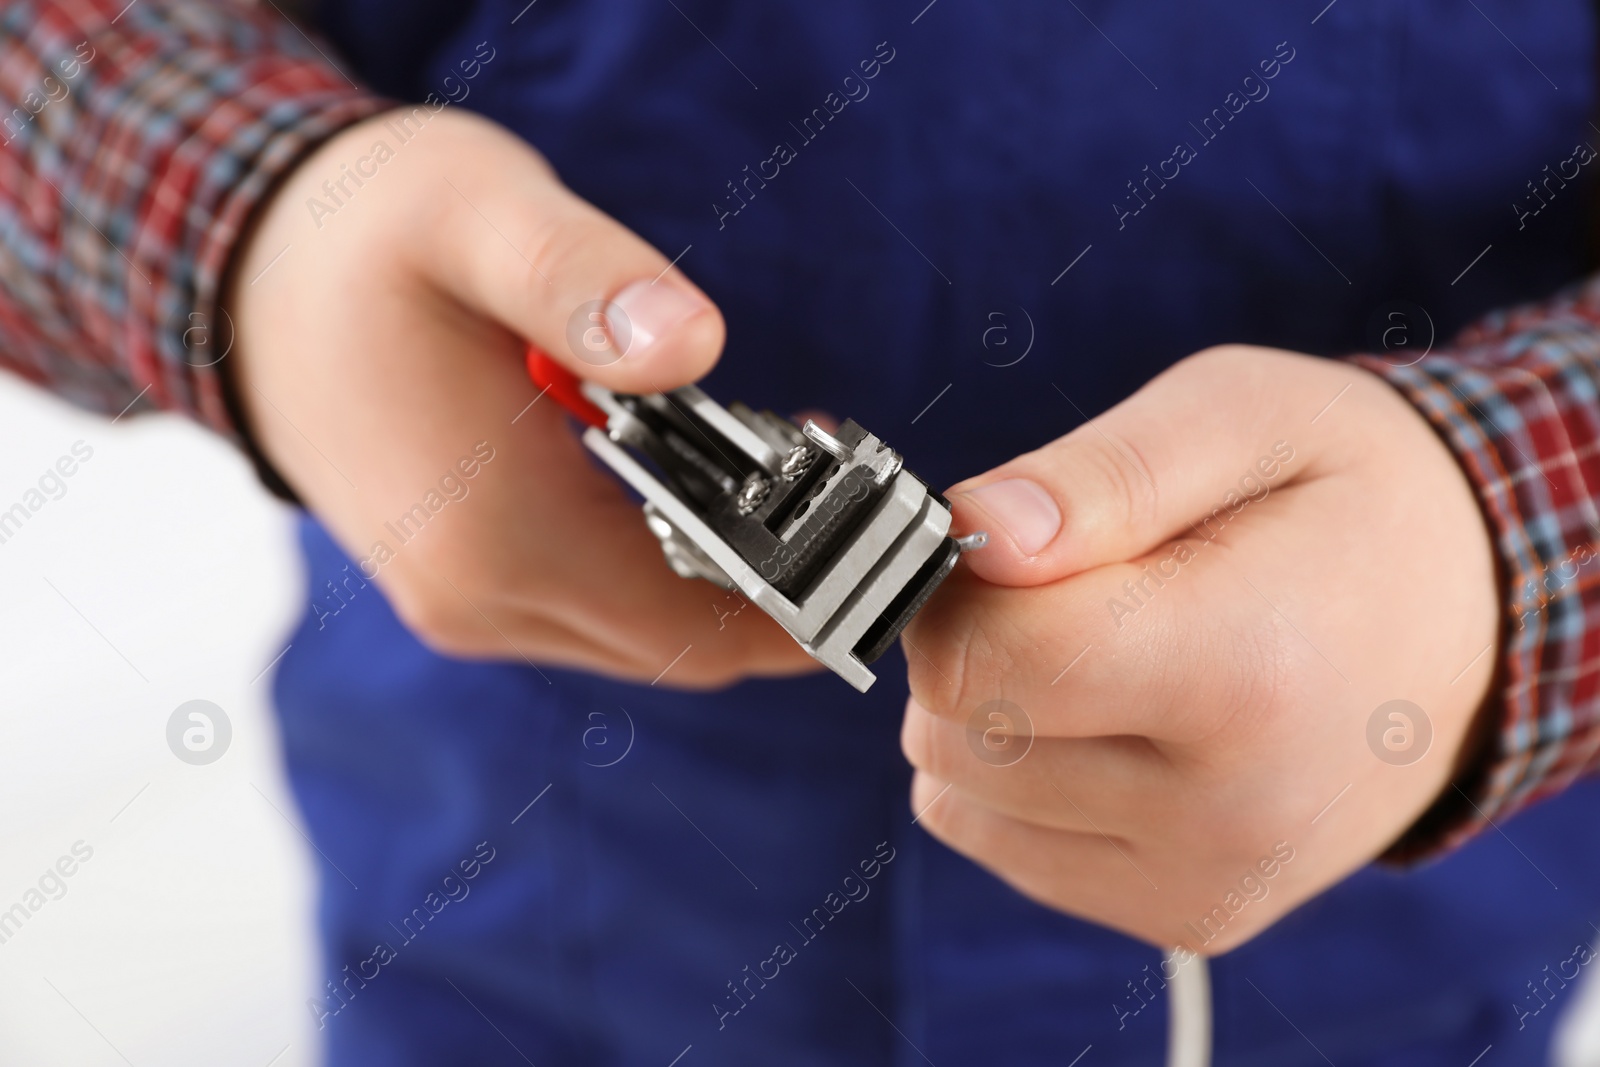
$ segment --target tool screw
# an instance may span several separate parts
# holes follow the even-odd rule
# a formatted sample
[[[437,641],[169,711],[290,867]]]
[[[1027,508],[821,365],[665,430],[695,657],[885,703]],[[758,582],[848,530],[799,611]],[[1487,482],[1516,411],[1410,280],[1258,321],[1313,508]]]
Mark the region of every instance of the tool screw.
[[[785,456],[779,471],[786,480],[793,480],[806,471],[812,463],[816,454],[803,445],[797,445]]]
[[[735,504],[740,515],[748,515],[758,508],[767,497],[769,490],[768,482],[757,475],[751,475],[749,479],[745,482],[736,499]]]

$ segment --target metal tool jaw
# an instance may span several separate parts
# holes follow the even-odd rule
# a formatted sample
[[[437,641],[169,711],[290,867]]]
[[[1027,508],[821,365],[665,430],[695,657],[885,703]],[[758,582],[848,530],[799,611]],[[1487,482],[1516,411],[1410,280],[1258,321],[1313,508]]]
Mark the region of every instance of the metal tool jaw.
[[[957,562],[962,545],[949,536],[950,503],[904,467],[900,455],[851,420],[831,434],[810,421],[802,428],[769,412],[756,413],[738,402],[725,409],[694,385],[648,396],[621,394],[584,382],[581,394],[605,414],[605,428],[589,427],[583,443],[643,497],[646,522],[660,540],[669,566],[684,578],[703,578],[738,592],[778,621],[806,651],[863,693],[876,681],[868,665],[884,653]]]

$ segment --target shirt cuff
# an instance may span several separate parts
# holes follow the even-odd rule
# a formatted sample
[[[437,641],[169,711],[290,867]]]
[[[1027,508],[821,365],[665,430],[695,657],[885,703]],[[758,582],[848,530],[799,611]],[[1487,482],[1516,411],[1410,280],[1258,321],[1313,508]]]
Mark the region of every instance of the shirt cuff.
[[[254,214],[279,182],[308,152],[335,132],[391,105],[349,79],[311,39],[269,7],[193,0],[80,0],[72,4],[21,0],[0,7],[0,96],[27,101],[0,134],[0,234],[0,363],[83,406],[113,414],[152,409],[181,412],[238,441],[243,426],[226,399],[222,370],[233,342],[233,324],[219,302],[229,262]]]
[[[1541,798],[1552,796],[1600,764],[1600,513],[1600,284],[1592,281],[1542,304],[1495,313],[1462,333],[1449,349],[1404,366],[1374,355],[1354,356],[1352,361],[1384,378],[1414,405],[1453,451],[1473,486],[1495,541],[1504,612],[1492,690],[1458,765],[1456,779],[1431,809],[1381,857],[1387,862],[1410,863],[1437,857]]]

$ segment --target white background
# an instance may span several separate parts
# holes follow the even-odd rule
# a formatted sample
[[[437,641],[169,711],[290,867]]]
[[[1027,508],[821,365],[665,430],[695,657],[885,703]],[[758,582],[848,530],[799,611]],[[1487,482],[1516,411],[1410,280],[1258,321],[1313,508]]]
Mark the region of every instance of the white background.
[[[8,909],[79,839],[94,853],[66,882],[66,895],[45,905],[0,948],[0,1065],[172,1066],[302,1067],[319,1061],[314,1024],[304,1002],[315,985],[312,869],[278,760],[265,668],[279,652],[302,605],[290,514],[259,490],[245,462],[214,438],[174,418],[125,417],[116,424],[72,409],[0,373],[0,512],[14,503],[79,439],[94,449],[59,500],[51,500],[0,548],[0,911]],[[212,700],[230,716],[234,737],[223,758],[205,767],[181,763],[166,746],[166,722],[179,703]]]
[[[303,604],[290,513],[263,494],[244,460],[211,436],[172,417],[126,417],[117,423],[80,413],[0,373],[0,512],[11,505],[81,439],[95,451],[51,501],[0,549],[0,912],[10,907],[80,839],[94,854],[0,951],[0,1064],[165,1067],[306,1067],[319,1061],[315,1027],[305,1003],[319,981],[312,932],[314,868],[280,769],[265,669],[278,656]],[[207,767],[184,764],[166,746],[166,724],[174,709],[193,698],[213,701],[230,717],[234,737],[224,757]],[[1585,991],[1568,990],[1568,1047],[1562,1067],[1600,1066],[1600,987],[1591,976]],[[1478,1067],[1524,1062],[1508,1049],[1489,1051]]]

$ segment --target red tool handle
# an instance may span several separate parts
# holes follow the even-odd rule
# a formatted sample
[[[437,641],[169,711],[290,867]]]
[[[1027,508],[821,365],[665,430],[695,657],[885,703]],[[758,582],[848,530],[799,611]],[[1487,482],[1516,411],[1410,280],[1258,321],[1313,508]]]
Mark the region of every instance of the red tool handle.
[[[531,379],[572,415],[588,425],[604,429],[607,422],[607,415],[582,394],[580,379],[537,347],[529,345],[526,357],[527,370]]]

